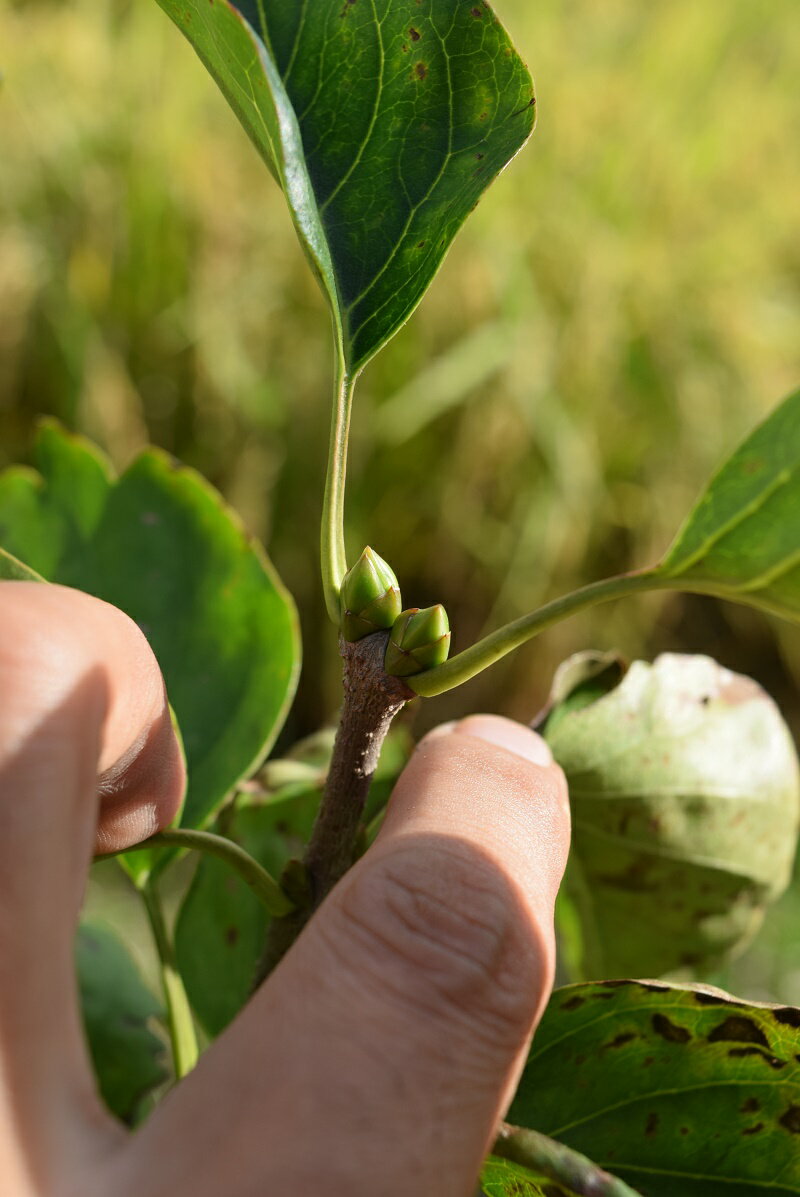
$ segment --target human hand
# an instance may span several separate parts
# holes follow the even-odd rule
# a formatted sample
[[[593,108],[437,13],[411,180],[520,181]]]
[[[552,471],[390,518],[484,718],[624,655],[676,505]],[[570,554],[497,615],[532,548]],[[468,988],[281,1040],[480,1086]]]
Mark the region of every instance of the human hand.
[[[331,895],[268,981],[143,1127],[131,1136],[102,1108],[94,1088],[80,1027],[72,958],[72,936],[92,854],[134,844],[170,822],[179,801],[184,778],[158,668],[141,632],[116,609],[72,590],[28,583],[0,583],[0,1191],[11,1197],[250,1197],[275,1192],[328,1197],[467,1197],[511,1094],[554,976],[553,907],[568,848],[569,820],[564,779],[543,741],[517,723],[480,715],[436,730],[424,739],[398,782],[379,839]]]

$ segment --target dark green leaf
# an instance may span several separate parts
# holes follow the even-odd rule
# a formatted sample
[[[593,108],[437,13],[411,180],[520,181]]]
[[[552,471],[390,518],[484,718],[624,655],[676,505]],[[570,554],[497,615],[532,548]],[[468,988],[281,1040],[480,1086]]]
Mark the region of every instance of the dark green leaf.
[[[796,847],[800,798],[797,758],[790,733],[774,703],[756,683],[722,668],[708,657],[664,654],[653,665],[636,661],[616,689],[585,706],[567,710],[560,718],[550,717],[545,734],[569,781],[574,833],[568,876],[569,893],[581,917],[585,952],[583,975],[622,976],[637,972],[655,976],[674,970],[715,966],[756,932],[766,907],[788,884]]]
[[[0,475],[0,542],[48,579],[93,593],[126,611],[145,632],[162,667],[185,744],[189,773],[189,789],[183,823],[194,827],[202,825],[243,776],[249,774],[275,739],[294,689],[299,661],[298,632],[293,604],[260,548],[249,540],[218,494],[195,472],[181,467],[157,450],[147,450],[116,480],[92,446],[48,423],[41,430],[35,452],[39,473],[15,467]]]
[[[800,1009],[743,1003],[719,991],[682,989],[646,982],[623,981],[571,986],[555,992],[537,1034],[509,1117],[513,1122],[534,1128],[582,1152],[629,1183],[645,1197],[792,1197],[800,1192]]]
[[[405,322],[427,289],[453,238],[482,193],[528,138],[535,122],[532,80],[486,0],[320,0],[286,3],[281,0],[157,0],[195,47],[283,188],[298,232],[331,304],[349,372],[356,372]]]
[[[656,577],[668,579],[678,588],[696,589],[760,607],[794,620],[800,620],[800,390],[791,395],[756,429],[714,477],[658,569]]]
[[[179,914],[175,932],[175,946],[179,967],[194,1011],[208,1033],[215,1036],[231,1021],[251,992],[256,965],[264,945],[268,920],[267,912],[250,888],[221,861],[205,855],[201,860]],[[273,876],[279,877],[288,859],[301,856],[313,822],[319,799],[319,789],[306,788],[301,794],[259,805],[246,805],[225,813],[219,830],[258,860]]]
[[[151,1020],[164,1017],[161,1004],[144,983],[134,962],[123,943],[109,927],[97,922],[83,922],[79,928],[76,940],[76,962],[85,1027],[93,1062],[101,1093],[110,1110],[125,1122],[134,1123],[141,1102],[151,1090],[167,1078],[164,1044],[150,1029]]]

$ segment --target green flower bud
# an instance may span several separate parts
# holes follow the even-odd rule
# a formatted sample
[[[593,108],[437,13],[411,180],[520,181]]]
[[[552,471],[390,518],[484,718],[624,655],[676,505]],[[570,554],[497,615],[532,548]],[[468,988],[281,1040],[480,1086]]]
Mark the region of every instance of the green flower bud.
[[[391,628],[402,609],[400,591],[396,576],[387,563],[368,546],[344,578],[341,594],[341,631],[346,640],[353,642],[379,630]]]
[[[437,666],[447,660],[451,636],[448,617],[443,606],[439,604],[425,609],[412,608],[403,612],[393,625],[386,651],[384,665],[386,672],[395,676],[409,676]]]
[[[542,730],[570,785],[574,830],[566,894],[581,933],[582,966],[593,976],[651,976],[714,969],[746,945],[758,929],[766,909],[789,885],[797,841],[800,810],[800,774],[791,736],[775,703],[754,681],[727,670],[708,657],[665,654],[651,664],[638,661],[621,677],[618,662],[582,656],[565,664],[555,682],[556,699]]]

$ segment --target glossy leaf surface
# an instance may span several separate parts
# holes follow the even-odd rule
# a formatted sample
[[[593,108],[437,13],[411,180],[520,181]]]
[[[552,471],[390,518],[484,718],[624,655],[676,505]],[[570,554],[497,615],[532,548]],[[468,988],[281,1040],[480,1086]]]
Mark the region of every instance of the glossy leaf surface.
[[[572,986],[555,991],[538,1031],[509,1118],[516,1124],[530,1126],[589,1156],[647,1197],[790,1197],[800,1193],[800,1009],[746,1004],[718,991],[681,989],[655,983],[624,981]]]
[[[672,970],[714,967],[755,933],[768,903],[784,890],[792,872],[800,814],[800,780],[793,740],[774,702],[755,682],[722,668],[709,657],[664,654],[653,664],[635,662],[616,687],[583,706],[568,692],[551,712],[543,732],[568,778],[574,830],[567,889],[581,917],[585,950],[583,976],[625,976],[637,971],[655,977]]]
[[[800,390],[791,395],[755,430],[712,479],[657,571],[659,577],[674,579],[675,588],[697,589],[760,607],[796,621],[800,620]]]
[[[283,188],[297,231],[332,307],[349,372],[359,370],[410,316],[433,278],[453,238],[487,186],[527,140],[535,123],[532,79],[485,0],[337,0],[284,3],[279,0],[157,0],[198,51]]]
[[[101,1095],[112,1112],[127,1123],[135,1123],[138,1107],[148,1093],[167,1078],[165,1044],[151,1030],[151,1020],[162,1018],[164,1013],[160,1002],[144,983],[137,967],[127,949],[111,928],[94,921],[81,923],[76,940],[76,963],[85,1028]]]
[[[132,617],[148,636],[163,671],[184,740],[189,772],[189,790],[183,821],[186,826],[201,826],[242,777],[252,771],[277,734],[294,689],[300,656],[294,605],[259,547],[249,540],[218,494],[195,472],[179,466],[159,450],[144,451],[116,481],[107,464],[88,443],[48,423],[41,430],[36,448],[38,472],[14,466],[0,475],[0,544],[50,580],[82,589],[116,605]]]

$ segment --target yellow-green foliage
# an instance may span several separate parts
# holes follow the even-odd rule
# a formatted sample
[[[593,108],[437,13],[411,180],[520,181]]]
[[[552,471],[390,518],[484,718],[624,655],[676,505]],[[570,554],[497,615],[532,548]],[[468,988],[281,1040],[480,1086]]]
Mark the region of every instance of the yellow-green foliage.
[[[455,651],[487,627],[583,581],[657,557],[714,463],[800,378],[800,156],[797,152],[800,63],[796,0],[733,4],[728,0],[570,0],[499,0],[503,17],[535,71],[540,121],[534,140],[481,204],[414,320],[365,375],[357,402],[348,512],[351,553],[369,541],[390,558],[410,604],[445,603],[452,617]],[[100,441],[120,463],[149,437],[211,476],[267,541],[304,614],[307,650],[335,662],[317,580],[317,524],[327,428],[331,359],[327,318],[274,185],[201,65],[152,0],[6,0],[0,20],[0,442],[7,460],[24,454],[34,413],[52,412]],[[652,599],[604,610],[565,626],[440,704],[437,713],[482,703],[524,714],[535,707],[557,658],[588,643],[648,655],[663,646],[714,651],[786,698],[800,674],[798,645],[759,616],[692,601]],[[301,718],[311,727],[333,700],[307,684]]]

